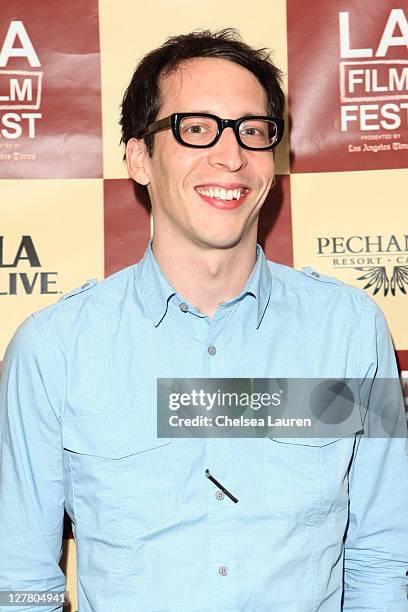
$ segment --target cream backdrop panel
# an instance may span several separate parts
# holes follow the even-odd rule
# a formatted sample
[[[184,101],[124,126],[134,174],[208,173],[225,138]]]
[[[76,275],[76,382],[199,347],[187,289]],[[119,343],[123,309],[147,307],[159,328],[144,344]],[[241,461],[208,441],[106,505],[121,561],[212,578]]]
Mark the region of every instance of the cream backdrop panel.
[[[245,42],[253,46],[270,48],[273,52],[272,59],[285,74],[285,88],[287,79],[286,0],[254,0],[249,4],[232,0],[204,0],[200,2],[191,2],[191,0],[156,0],[150,3],[139,4],[133,0],[122,0],[115,2],[108,0],[99,0],[100,22],[102,88],[102,110],[104,161],[104,178],[127,178],[126,166],[122,160],[123,152],[119,146],[120,134],[119,120],[121,99],[138,62],[144,54],[163,43],[167,37],[188,32],[196,29],[233,27],[238,29]],[[285,138],[277,150],[277,174],[289,174],[289,160],[286,119]]]
[[[103,231],[103,180],[2,180],[0,184],[0,206],[1,234],[4,238],[0,271],[1,302],[0,307],[0,362],[3,358],[6,346],[18,325],[31,313],[57,301],[62,295],[90,278],[102,279],[104,274]],[[28,253],[26,248],[22,250],[22,257],[13,267],[23,235],[29,237],[28,249],[33,247],[41,267],[33,266],[34,258],[27,259]],[[41,280],[46,289],[57,293],[41,292]],[[27,294],[24,282],[33,289],[31,294]],[[16,294],[11,294],[14,286]]]
[[[66,586],[67,598],[70,604],[70,608],[67,607],[67,612],[76,612],[78,608],[77,597],[77,585],[76,562],[76,545],[74,539],[71,538],[64,540],[63,547],[62,560],[61,564],[63,567],[64,572],[67,578]]]
[[[408,170],[403,169],[357,172],[301,174],[291,174],[291,192],[294,264],[295,268],[310,265],[321,272],[338,278],[347,283],[363,288],[369,280],[357,280],[361,276],[370,274],[374,267],[379,271],[379,290],[374,296],[374,286],[365,289],[384,311],[397,350],[408,350],[407,295],[397,287],[393,296],[390,289],[384,296],[387,279],[389,283],[396,266],[406,266],[408,270],[406,185],[408,181]],[[362,272],[355,267],[364,267]],[[404,288],[408,293],[408,282]],[[347,240],[352,252],[347,248]]]

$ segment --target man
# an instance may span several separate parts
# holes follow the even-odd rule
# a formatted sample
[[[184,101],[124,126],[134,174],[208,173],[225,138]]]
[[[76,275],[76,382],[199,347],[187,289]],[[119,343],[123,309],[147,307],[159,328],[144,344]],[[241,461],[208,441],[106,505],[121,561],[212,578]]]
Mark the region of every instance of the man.
[[[2,460],[0,514],[0,590],[64,591],[65,579],[59,567],[64,505],[72,520],[77,549],[79,611],[158,612],[272,611],[311,612],[408,610],[405,589],[407,562],[407,455],[403,438],[369,439],[363,435],[364,421],[356,410],[346,436],[299,438],[157,437],[156,432],[156,395],[158,378],[360,378],[362,395],[370,378],[398,378],[391,341],[382,313],[363,292],[308,269],[301,272],[267,261],[256,240],[258,215],[274,180],[274,149],[282,135],[283,96],[277,71],[264,52],[251,49],[229,31],[194,33],[173,38],[141,60],[122,104],[122,131],[130,177],[149,191],[154,225],[153,238],[140,262],[98,283],[87,283],[52,306],[32,316],[18,330],[6,355],[1,395]]]

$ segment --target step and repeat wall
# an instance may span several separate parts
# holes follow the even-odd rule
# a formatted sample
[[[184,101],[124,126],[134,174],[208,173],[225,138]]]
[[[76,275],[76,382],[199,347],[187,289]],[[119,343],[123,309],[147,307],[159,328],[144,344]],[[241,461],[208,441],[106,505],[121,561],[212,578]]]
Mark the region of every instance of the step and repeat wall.
[[[285,137],[277,152],[277,183],[265,203],[260,218],[259,239],[269,259],[298,268],[307,265],[367,291],[383,309],[392,334],[402,378],[408,380],[408,214],[408,7],[403,0],[253,0],[250,4],[227,0],[205,0],[195,3],[185,0],[153,0],[149,3],[132,0],[73,0],[69,2],[20,0],[0,3],[0,359],[17,325],[32,312],[50,304],[89,278],[102,278],[140,259],[151,234],[151,222],[144,195],[127,177],[120,140],[119,118],[121,98],[139,59],[169,36],[197,29],[235,27],[249,45],[271,48],[273,61],[283,70],[288,102]],[[75,562],[74,545],[67,520],[65,548],[61,563],[67,573],[72,609],[76,610]]]

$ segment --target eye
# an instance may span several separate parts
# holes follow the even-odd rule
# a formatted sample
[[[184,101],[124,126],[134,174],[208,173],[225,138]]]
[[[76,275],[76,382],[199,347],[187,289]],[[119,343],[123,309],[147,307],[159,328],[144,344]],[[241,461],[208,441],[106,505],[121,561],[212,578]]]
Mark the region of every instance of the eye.
[[[250,136],[264,135],[265,133],[265,131],[254,127],[244,127],[241,131],[241,133],[245,135]]]
[[[191,124],[193,125],[183,127],[183,131],[186,132],[194,134],[201,134],[205,132],[205,131],[209,131],[209,126],[206,126],[198,124]]]
[[[182,119],[179,128],[179,133],[182,140],[187,144],[200,145],[206,145],[212,141],[215,137],[217,132],[217,122],[211,118],[199,116],[195,116],[193,117],[187,117]]]
[[[202,133],[203,129],[204,130],[203,126],[198,125],[194,125],[187,128],[186,127],[186,131],[190,131],[192,133]]]

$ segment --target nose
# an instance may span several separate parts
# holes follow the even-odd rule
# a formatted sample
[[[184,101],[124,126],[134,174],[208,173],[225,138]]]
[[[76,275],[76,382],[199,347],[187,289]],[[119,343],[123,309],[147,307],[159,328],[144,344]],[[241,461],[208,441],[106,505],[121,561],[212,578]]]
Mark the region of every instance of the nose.
[[[239,145],[232,127],[226,127],[223,131],[220,138],[217,143],[208,149],[208,160],[211,165],[225,168],[232,172],[238,171],[243,167],[247,165],[246,151]]]

